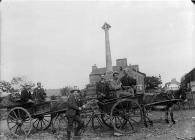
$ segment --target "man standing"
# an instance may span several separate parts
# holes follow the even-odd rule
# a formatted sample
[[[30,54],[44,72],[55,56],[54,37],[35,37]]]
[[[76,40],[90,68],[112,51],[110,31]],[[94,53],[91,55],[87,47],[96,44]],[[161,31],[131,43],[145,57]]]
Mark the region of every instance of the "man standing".
[[[37,86],[34,90],[33,93],[33,97],[35,101],[45,101],[46,95],[45,91],[44,90],[41,86],[41,82],[37,82]]]
[[[100,100],[107,98],[109,98],[110,94],[109,96],[109,86],[107,82],[105,80],[105,75],[100,75],[100,80],[101,81],[97,82],[96,87],[96,91],[97,99]]]
[[[78,127],[76,129],[74,134],[75,136],[79,136],[80,135],[80,131],[84,126],[84,122],[80,117],[80,112],[84,107],[85,109],[85,105],[83,105],[83,104],[79,98],[79,96],[80,90],[72,90],[70,96],[68,98],[67,102],[68,108],[66,113],[68,121],[67,135],[67,139],[70,140],[71,138],[71,132],[73,129],[73,122],[77,121],[76,122],[78,123]]]

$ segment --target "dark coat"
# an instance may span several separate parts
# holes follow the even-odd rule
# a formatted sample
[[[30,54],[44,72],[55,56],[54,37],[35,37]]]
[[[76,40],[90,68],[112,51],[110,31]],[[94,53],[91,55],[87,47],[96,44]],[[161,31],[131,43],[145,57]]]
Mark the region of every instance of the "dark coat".
[[[108,83],[104,82],[98,82],[96,85],[96,94],[98,99],[102,99],[102,98],[110,96],[109,95],[109,87]],[[103,94],[104,96],[105,97],[102,96]]]
[[[120,80],[122,84],[122,86],[131,86],[136,85],[136,80],[135,79],[128,76],[123,76]]]
[[[68,99],[67,102],[67,106],[68,106],[67,110],[66,115],[72,117],[76,115],[79,115],[80,113],[79,107],[80,107],[84,104],[80,101],[82,100],[76,99],[76,97],[72,94],[71,94]]]
[[[30,98],[32,101],[32,97],[31,92],[25,89],[24,88],[21,92],[21,101],[23,102],[27,102]]]
[[[46,94],[43,88],[38,88],[38,87],[34,89],[33,94],[33,98],[37,100],[41,100],[39,101],[45,100]]]

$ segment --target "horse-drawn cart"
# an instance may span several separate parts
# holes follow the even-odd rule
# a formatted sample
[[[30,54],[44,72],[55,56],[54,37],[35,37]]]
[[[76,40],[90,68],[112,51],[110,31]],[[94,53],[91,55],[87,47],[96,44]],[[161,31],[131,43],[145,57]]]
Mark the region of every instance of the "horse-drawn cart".
[[[179,99],[174,99],[172,98],[168,99],[166,95],[160,96],[155,97],[160,97],[160,101],[154,100],[146,103],[144,98],[144,94],[137,94],[134,96],[130,95],[128,96],[117,98],[103,100],[96,103],[98,107],[96,111],[93,108],[83,112],[84,114],[88,113],[90,118],[85,127],[87,127],[90,121],[94,124],[94,119],[97,118],[99,123],[104,124],[109,127],[114,129],[116,131],[125,134],[130,134],[134,132],[144,125],[147,126],[147,119],[152,125],[152,122],[147,115],[147,111],[153,106],[162,105],[168,109],[177,102],[182,101]],[[30,133],[33,128],[40,130],[44,130],[48,128],[57,120],[61,125],[62,123],[60,121],[66,121],[66,114],[67,106],[65,101],[61,102],[57,101],[46,101],[42,103],[31,102],[22,104],[22,103],[18,104],[14,106],[8,106],[7,108],[8,112],[7,117],[7,121],[8,127],[11,133],[16,136],[23,136],[27,137]],[[66,123],[63,125],[67,125]],[[61,105],[57,106],[54,105]]]
[[[142,108],[140,104],[140,98],[142,98],[142,96],[137,96],[133,97],[131,96],[127,96],[125,97],[116,98],[100,102],[102,101],[99,101],[98,103],[99,107],[102,114],[101,115],[102,122],[107,126],[111,128],[114,128],[116,132],[117,131],[124,134],[128,134],[133,132],[137,130],[143,123],[144,116]]]
[[[174,124],[175,122],[173,117],[173,113],[172,106],[178,102],[180,102],[183,100],[172,97],[171,97],[166,93],[162,93],[158,94],[156,93],[152,95],[154,96],[148,96],[145,94],[137,94],[134,96],[129,96],[102,101],[99,101],[98,104],[101,114],[101,119],[103,123],[107,126],[111,128],[114,128],[115,131],[125,134],[129,134],[138,130],[141,126],[146,125],[144,126],[148,127],[148,121],[151,126],[153,122],[148,115],[148,113],[152,108],[160,106],[163,107],[166,114],[167,115],[165,119],[168,123],[168,111],[170,114],[171,120]],[[150,99],[148,102],[145,97],[149,97]]]
[[[38,130],[45,130],[51,126],[53,119],[59,116],[59,114],[65,113],[67,109],[65,102],[61,108],[58,107],[58,108],[55,107],[55,103],[52,101],[45,101],[41,103],[40,102],[36,103],[37,102],[19,103],[14,106],[7,106],[8,113],[7,116],[7,123],[9,131],[14,135],[18,137],[23,137],[23,136],[27,137],[30,133],[33,127],[34,128]]]

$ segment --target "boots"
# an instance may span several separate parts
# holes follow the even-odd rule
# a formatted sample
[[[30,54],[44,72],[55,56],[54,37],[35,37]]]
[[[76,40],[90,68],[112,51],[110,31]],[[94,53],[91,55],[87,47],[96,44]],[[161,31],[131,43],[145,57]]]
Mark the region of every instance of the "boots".
[[[67,140],[70,140],[71,138],[71,131],[67,131]]]

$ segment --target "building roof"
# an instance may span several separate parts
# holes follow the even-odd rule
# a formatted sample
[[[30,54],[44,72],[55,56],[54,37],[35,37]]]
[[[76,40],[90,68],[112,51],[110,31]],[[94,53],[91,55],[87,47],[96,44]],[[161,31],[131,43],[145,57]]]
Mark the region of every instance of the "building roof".
[[[193,81],[195,80],[195,68],[193,68],[190,72],[185,75],[185,76],[186,81],[190,81],[188,82]]]
[[[90,75],[94,75],[105,74],[106,72],[106,67],[102,68],[99,68],[95,70],[93,70],[90,74]],[[121,71],[120,68],[120,66],[113,66],[113,71]],[[137,71],[133,69],[131,69],[131,70],[140,74],[146,76],[146,74],[139,71]],[[131,66],[127,66],[126,68],[131,68]]]
[[[165,86],[172,84],[180,85],[181,84],[177,81],[176,80],[174,77],[171,81],[172,82],[169,82],[165,83]]]

